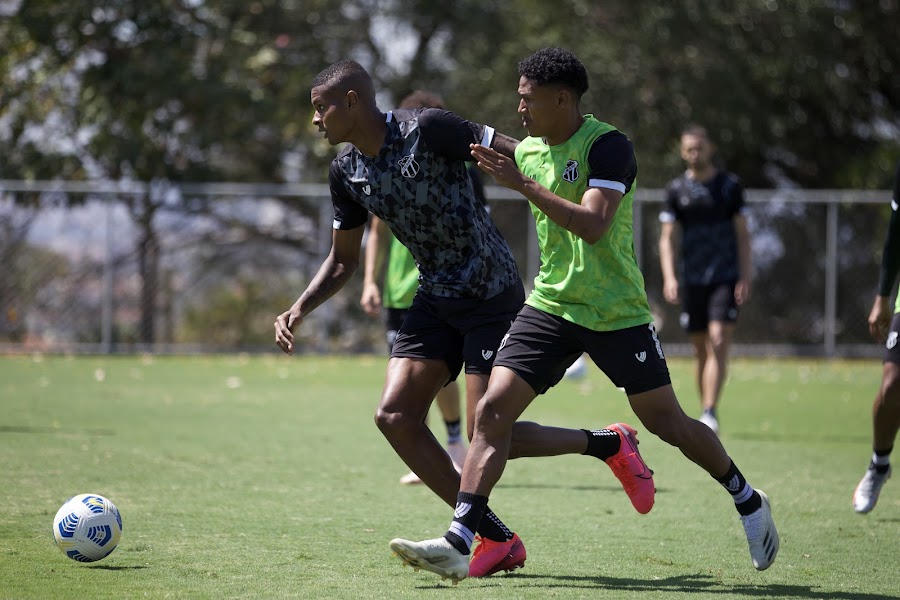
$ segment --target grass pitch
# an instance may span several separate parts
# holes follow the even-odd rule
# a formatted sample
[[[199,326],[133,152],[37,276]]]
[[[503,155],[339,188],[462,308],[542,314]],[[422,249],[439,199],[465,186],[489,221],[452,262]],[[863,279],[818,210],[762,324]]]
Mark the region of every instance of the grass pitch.
[[[849,499],[870,457],[870,403],[881,376],[878,362],[825,362],[782,360],[736,360],[720,412],[723,443],[751,483],[770,494],[782,547],[775,565],[761,574],[753,570],[739,521],[728,494],[704,472],[650,434],[640,435],[642,454],[656,473],[657,504],[648,516],[637,515],[605,464],[584,456],[513,460],[491,498],[492,509],[525,540],[529,556],[524,570],[452,586],[427,572],[414,573],[390,555],[387,542],[397,536],[419,539],[443,534],[452,512],[425,488],[400,486],[397,479],[407,471],[373,424],[372,416],[383,383],[384,357],[261,357],[3,357],[0,366],[0,599],[85,598],[437,598],[782,599],[881,600],[900,596],[900,483],[889,481],[873,514],[854,514]],[[125,530],[119,548],[100,563],[80,564],[65,558],[52,543],[52,517],[66,498],[85,491],[107,495],[121,510]],[[585,380],[566,381],[535,401],[524,417],[548,424],[589,428],[624,419],[641,430],[622,395],[593,366]],[[669,365],[682,403],[691,415],[698,412],[690,361],[672,360]]]

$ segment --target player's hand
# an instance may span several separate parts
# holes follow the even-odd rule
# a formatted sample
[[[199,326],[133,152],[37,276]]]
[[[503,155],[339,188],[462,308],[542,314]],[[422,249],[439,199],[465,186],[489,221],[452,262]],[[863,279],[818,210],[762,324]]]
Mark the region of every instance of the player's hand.
[[[869,330],[871,335],[876,341],[883,342],[886,340],[890,327],[892,314],[889,297],[876,296],[868,320]]]
[[[671,304],[678,304],[680,300],[679,295],[679,285],[677,280],[673,279],[664,281],[663,288],[663,293],[665,300]]]
[[[735,286],[735,301],[737,306],[740,306],[750,299],[751,285],[748,280],[738,280]]]
[[[275,330],[275,340],[277,345],[287,354],[292,355],[294,348],[294,338],[293,331],[302,321],[302,317],[298,308],[293,306],[288,310],[277,317],[274,324]]]
[[[477,166],[483,171],[492,176],[499,184],[512,189],[517,190],[524,186],[524,176],[518,168],[514,160],[488,147],[477,144],[470,144],[471,153],[477,162]]]
[[[382,301],[379,287],[373,283],[368,283],[364,284],[360,304],[365,313],[373,317],[377,317],[381,313]]]

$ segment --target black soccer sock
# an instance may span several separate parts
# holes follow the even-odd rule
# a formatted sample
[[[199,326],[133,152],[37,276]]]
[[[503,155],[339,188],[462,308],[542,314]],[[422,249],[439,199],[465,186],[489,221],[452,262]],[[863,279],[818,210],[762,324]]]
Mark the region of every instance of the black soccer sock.
[[[886,449],[874,449],[870,467],[880,474],[886,474],[890,468],[890,455],[894,447],[892,446]]]
[[[447,434],[447,443],[450,444],[461,442],[461,418],[454,421],[445,421],[445,423]]]
[[[609,429],[595,430],[583,430],[587,436],[587,450],[582,454],[596,457],[604,461],[614,455],[619,451],[621,443],[619,434],[615,431]]]
[[[722,477],[716,480],[732,495],[737,511],[743,516],[749,515],[759,509],[762,504],[762,498],[747,482],[743,475],[737,468],[732,460],[728,472]]]
[[[455,548],[463,554],[468,555],[473,542],[475,533],[487,509],[488,497],[463,492],[459,492],[454,513],[454,518],[444,536]]]
[[[478,526],[477,532],[485,538],[498,542],[506,542],[513,538],[513,534],[497,516],[487,506],[485,512]]]

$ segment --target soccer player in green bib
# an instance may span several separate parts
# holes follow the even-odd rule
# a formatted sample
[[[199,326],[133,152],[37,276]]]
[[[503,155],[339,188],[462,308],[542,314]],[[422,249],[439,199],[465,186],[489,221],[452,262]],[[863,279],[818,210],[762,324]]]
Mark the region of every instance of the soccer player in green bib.
[[[568,366],[585,351],[617,387],[625,388],[631,407],[646,428],[703,468],[730,493],[743,523],[754,567],[761,571],[773,564],[780,545],[767,496],[750,486],[709,427],[683,413],[672,387],[663,351],[653,326],[643,280],[634,255],[632,211],[637,165],[631,141],[614,127],[582,113],[579,101],[588,88],[587,70],[572,53],[555,47],[539,51],[519,63],[518,110],[529,136],[516,147],[515,161],[479,144],[472,144],[472,153],[481,168],[503,185],[519,192],[531,202],[541,250],[541,267],[532,292],[500,345],[486,392],[476,406],[473,437],[464,467],[453,521],[443,537],[418,543],[396,538],[390,546],[406,563],[458,581],[467,576],[471,539],[492,490],[502,474],[509,454],[512,426],[534,398],[559,382]],[[517,565],[511,556],[508,565]]]

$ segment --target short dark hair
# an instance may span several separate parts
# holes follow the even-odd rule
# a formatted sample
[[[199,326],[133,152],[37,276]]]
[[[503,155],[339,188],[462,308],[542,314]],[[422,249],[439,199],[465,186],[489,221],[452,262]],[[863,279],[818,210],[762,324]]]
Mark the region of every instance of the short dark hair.
[[[560,48],[544,48],[518,63],[518,74],[533,81],[538,85],[558,84],[568,87],[580,98],[589,88],[587,72],[580,60],[570,51]]]
[[[432,108],[445,109],[443,98],[437,94],[423,90],[415,90],[400,101],[399,108],[405,109]]]
[[[707,129],[703,126],[698,124],[693,123],[686,126],[682,129],[680,138],[686,135],[705,138],[708,141],[712,141],[708,133]]]
[[[351,60],[343,60],[332,64],[324,69],[316,75],[312,82],[311,87],[314,88],[323,86],[330,87],[335,84],[356,77],[363,77],[366,79],[371,79],[368,73],[358,62]]]

